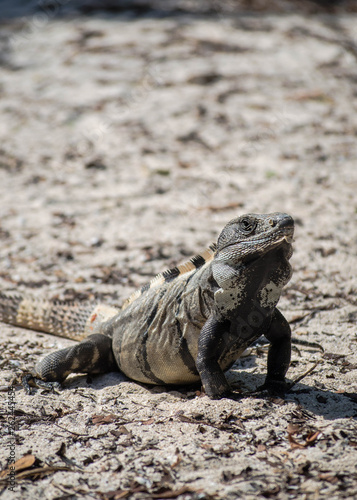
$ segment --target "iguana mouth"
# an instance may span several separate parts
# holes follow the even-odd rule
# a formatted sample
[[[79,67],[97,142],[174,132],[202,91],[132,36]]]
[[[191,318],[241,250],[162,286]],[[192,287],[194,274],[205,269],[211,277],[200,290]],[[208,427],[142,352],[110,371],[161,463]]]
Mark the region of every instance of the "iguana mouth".
[[[289,244],[292,244],[294,240],[293,239],[293,235],[286,235],[282,238]]]
[[[275,237],[272,242],[273,247],[274,246],[283,242],[287,242],[290,246],[293,242],[294,228],[281,228],[277,233]]]
[[[284,242],[290,245],[293,243],[293,231],[289,231],[284,234],[280,235],[276,240],[272,242],[272,246],[273,245],[279,244]]]
[[[293,243],[293,230],[288,232],[288,234],[286,230],[284,231],[279,231],[280,234],[276,234],[275,236],[265,248],[267,249],[275,247],[284,242],[290,245]],[[264,238],[260,238],[236,242],[230,243],[222,247],[220,251],[227,248],[232,247],[244,245],[251,246],[256,246],[262,243],[262,247],[269,241],[269,237]],[[283,232],[286,234],[281,234]]]

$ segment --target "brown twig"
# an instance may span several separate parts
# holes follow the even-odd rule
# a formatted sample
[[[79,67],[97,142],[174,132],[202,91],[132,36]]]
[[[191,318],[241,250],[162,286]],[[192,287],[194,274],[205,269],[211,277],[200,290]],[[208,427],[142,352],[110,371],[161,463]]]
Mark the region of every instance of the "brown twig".
[[[294,379],[289,385],[289,389],[290,389],[313,371],[322,361],[321,359],[316,362],[315,362],[313,366],[311,367],[305,372],[301,375]]]

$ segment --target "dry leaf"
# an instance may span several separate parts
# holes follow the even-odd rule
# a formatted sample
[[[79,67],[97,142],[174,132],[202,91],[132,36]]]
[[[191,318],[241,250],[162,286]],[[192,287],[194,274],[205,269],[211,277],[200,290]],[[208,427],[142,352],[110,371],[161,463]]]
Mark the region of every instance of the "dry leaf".
[[[319,477],[319,479],[326,481],[332,484],[336,484],[339,480],[337,476],[332,473],[320,473],[318,477]]]
[[[93,415],[91,418],[92,423],[96,425],[99,425],[106,424],[114,422],[117,418],[117,416],[113,414],[108,414],[110,415]]]
[[[306,439],[304,443],[300,443],[296,440],[293,438],[291,433],[288,434],[288,439],[290,443],[292,449],[303,449],[315,443],[316,440],[321,433],[320,431],[315,431],[317,432],[311,433],[309,434]]]
[[[195,492],[197,493],[202,490],[194,490],[191,488],[187,486],[183,486],[183,487],[177,490],[169,490],[159,493],[151,494],[152,499],[153,498],[164,499],[176,498],[181,495],[185,493],[191,492]]]
[[[35,463],[36,459],[37,458],[33,455],[26,455],[16,461],[14,465],[16,471],[18,471],[29,468],[30,467]]]
[[[267,449],[266,445],[262,444],[259,444],[257,447],[257,452],[262,452],[267,450]]]
[[[316,432],[309,434],[307,438],[306,439],[306,444],[307,446],[313,444],[317,439],[320,434],[321,434],[320,431],[316,431]]]
[[[298,442],[293,438],[291,434],[288,434],[288,439],[290,443],[291,447],[291,449],[303,449],[307,446],[304,444],[302,444]]]
[[[33,455],[25,455],[19,459],[13,464],[11,466],[11,471],[16,470],[14,471],[19,471],[30,468],[35,462],[37,458]],[[7,477],[10,471],[10,467],[0,472],[0,479]]]
[[[154,418],[150,418],[150,419],[141,422],[143,426],[144,425],[150,425],[154,423],[155,422]]]
[[[288,434],[292,435],[296,434],[300,431],[302,427],[300,425],[296,424],[289,423],[287,427],[287,430]]]

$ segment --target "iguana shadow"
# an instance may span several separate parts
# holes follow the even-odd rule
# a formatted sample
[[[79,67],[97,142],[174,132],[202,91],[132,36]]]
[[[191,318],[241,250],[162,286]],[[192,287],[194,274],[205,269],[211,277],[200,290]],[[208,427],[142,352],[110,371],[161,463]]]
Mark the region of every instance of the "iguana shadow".
[[[350,393],[337,393],[327,389],[322,389],[299,382],[282,398],[287,403],[294,403],[300,408],[314,415],[323,417],[328,420],[335,420],[341,418],[350,418],[357,419],[357,395]],[[120,386],[124,383],[136,384],[153,394],[163,394],[172,392],[181,393],[184,399],[196,397],[195,391],[201,391],[201,384],[156,386],[132,381],[119,372],[111,372],[103,375],[89,376],[76,375],[69,378],[64,385],[66,391],[77,388],[90,388],[94,390],[101,390],[108,387]],[[246,398],[273,400],[277,399],[265,393],[254,393],[255,389],[264,383],[265,374],[253,373],[235,367],[227,372],[227,377],[233,389],[232,399],[237,401]],[[252,363],[245,363],[246,368]]]

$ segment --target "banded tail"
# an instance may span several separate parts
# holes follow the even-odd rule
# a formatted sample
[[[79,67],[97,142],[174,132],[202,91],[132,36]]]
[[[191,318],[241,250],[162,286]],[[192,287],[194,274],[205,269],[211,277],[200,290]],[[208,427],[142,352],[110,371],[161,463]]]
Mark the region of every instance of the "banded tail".
[[[88,335],[92,333],[98,333],[101,324],[115,315],[120,311],[117,308],[110,306],[88,302],[80,303],[68,303],[60,301],[52,301],[39,299],[28,296],[24,296],[8,293],[0,292],[0,321],[16,326],[43,332],[50,333],[54,335],[80,341]]]

